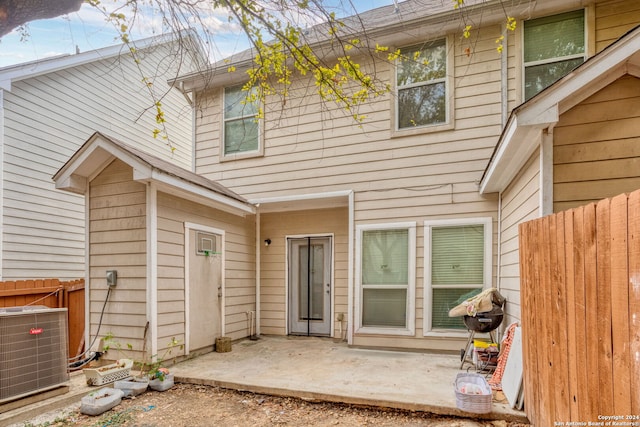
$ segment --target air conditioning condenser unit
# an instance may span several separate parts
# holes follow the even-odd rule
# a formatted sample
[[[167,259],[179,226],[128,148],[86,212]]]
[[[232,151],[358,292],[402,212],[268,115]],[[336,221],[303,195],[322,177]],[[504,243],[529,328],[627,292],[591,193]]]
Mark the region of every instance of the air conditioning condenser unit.
[[[0,308],[0,404],[61,386],[69,380],[67,357],[68,346],[67,327],[67,308],[49,308],[42,306],[15,307]]]

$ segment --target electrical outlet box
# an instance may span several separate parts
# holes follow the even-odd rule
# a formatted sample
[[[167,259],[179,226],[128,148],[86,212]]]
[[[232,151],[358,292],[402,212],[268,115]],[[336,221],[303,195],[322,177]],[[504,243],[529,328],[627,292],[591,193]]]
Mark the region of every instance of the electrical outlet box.
[[[115,270],[108,270],[106,271],[106,275],[107,285],[110,287],[115,287],[117,284],[117,271]]]

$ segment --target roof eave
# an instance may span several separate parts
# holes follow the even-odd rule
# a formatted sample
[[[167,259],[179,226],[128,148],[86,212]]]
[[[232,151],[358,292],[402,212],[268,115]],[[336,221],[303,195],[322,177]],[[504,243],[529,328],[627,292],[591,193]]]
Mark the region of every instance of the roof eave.
[[[539,145],[540,138],[534,137],[535,133],[556,124],[562,114],[614,81],[626,74],[638,76],[640,69],[640,26],[629,32],[619,40],[525,103],[513,110],[480,182],[480,194],[504,191]]]
[[[217,192],[180,177],[166,173],[125,150],[112,143],[108,137],[96,132],[65,164],[53,177],[57,189],[85,195],[90,179],[102,170],[116,158],[121,160],[133,168],[133,180],[140,182],[156,182],[160,188],[189,200],[231,213],[242,216],[249,214],[255,214],[256,210],[252,204]]]
[[[460,29],[460,11],[452,7],[448,12],[427,16],[421,16],[395,23],[392,25],[364,30],[360,30],[347,34],[351,38],[362,38],[375,39],[377,43],[386,44],[395,47],[417,42],[415,40],[407,42],[407,38],[416,38],[427,39],[441,36]],[[174,85],[185,93],[202,90],[214,86],[227,86],[244,82],[247,78],[244,72],[251,68],[254,64],[254,55],[247,58],[243,56],[241,61],[225,60],[214,63],[207,70],[190,73],[171,80],[170,84]],[[465,6],[465,16],[469,16],[475,13],[482,13],[483,25],[489,25],[501,22],[504,18],[504,7],[500,1],[488,1],[488,2]],[[310,47],[315,50],[331,46],[332,40],[321,40],[310,43]],[[408,31],[417,30],[419,34],[407,37]],[[334,59],[329,54],[322,58],[328,61]],[[228,72],[230,66],[236,70],[232,73]],[[437,28],[437,32],[433,32],[433,28]]]
[[[30,78],[35,77],[69,68],[78,66],[101,60],[107,59],[129,53],[127,45],[123,44],[119,44],[84,52],[72,55],[68,54],[38,60],[6,67],[0,69],[0,89],[11,91],[11,87],[12,83]],[[140,50],[145,49],[151,46],[171,42],[176,40],[182,36],[193,36],[192,31],[186,31],[181,33],[170,33],[138,40],[134,42],[136,49]]]

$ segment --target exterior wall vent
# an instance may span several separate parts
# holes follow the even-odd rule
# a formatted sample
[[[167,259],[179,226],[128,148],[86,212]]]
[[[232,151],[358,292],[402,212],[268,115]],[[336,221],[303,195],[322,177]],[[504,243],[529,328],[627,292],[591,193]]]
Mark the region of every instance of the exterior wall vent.
[[[67,333],[67,308],[49,308],[42,306],[16,307],[0,308],[0,404],[6,402],[58,387],[69,380],[67,357],[68,340]]]

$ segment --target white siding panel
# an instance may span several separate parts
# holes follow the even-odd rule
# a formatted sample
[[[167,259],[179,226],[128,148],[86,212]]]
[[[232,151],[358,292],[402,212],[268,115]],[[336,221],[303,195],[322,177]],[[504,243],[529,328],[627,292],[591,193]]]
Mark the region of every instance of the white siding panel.
[[[106,59],[13,82],[11,92],[4,92],[4,102],[3,251],[2,278],[6,280],[47,276],[71,279],[84,277],[84,197],[56,190],[51,178],[55,173],[93,132],[100,131],[185,167],[191,170],[191,112],[185,98],[175,89],[170,90],[165,81],[176,73],[160,75],[158,71],[180,65],[172,62],[175,58],[165,45],[148,52],[141,65],[146,76],[153,79],[158,96],[167,93],[162,102],[170,138],[176,149],[174,154],[162,139],[153,139],[152,132],[156,126],[153,102],[134,63],[128,56]],[[44,250],[51,252],[51,242],[57,240],[58,253],[73,252],[74,256],[61,263],[65,266],[64,275],[40,254],[43,249],[39,244],[38,237],[45,245]],[[18,246],[12,244],[21,235],[30,236]]]
[[[540,189],[539,150],[531,156],[531,157],[518,175],[502,194],[501,254],[501,264],[499,268],[500,280],[500,293],[507,298],[505,326],[520,319],[520,290],[518,224],[539,217],[539,195]]]

